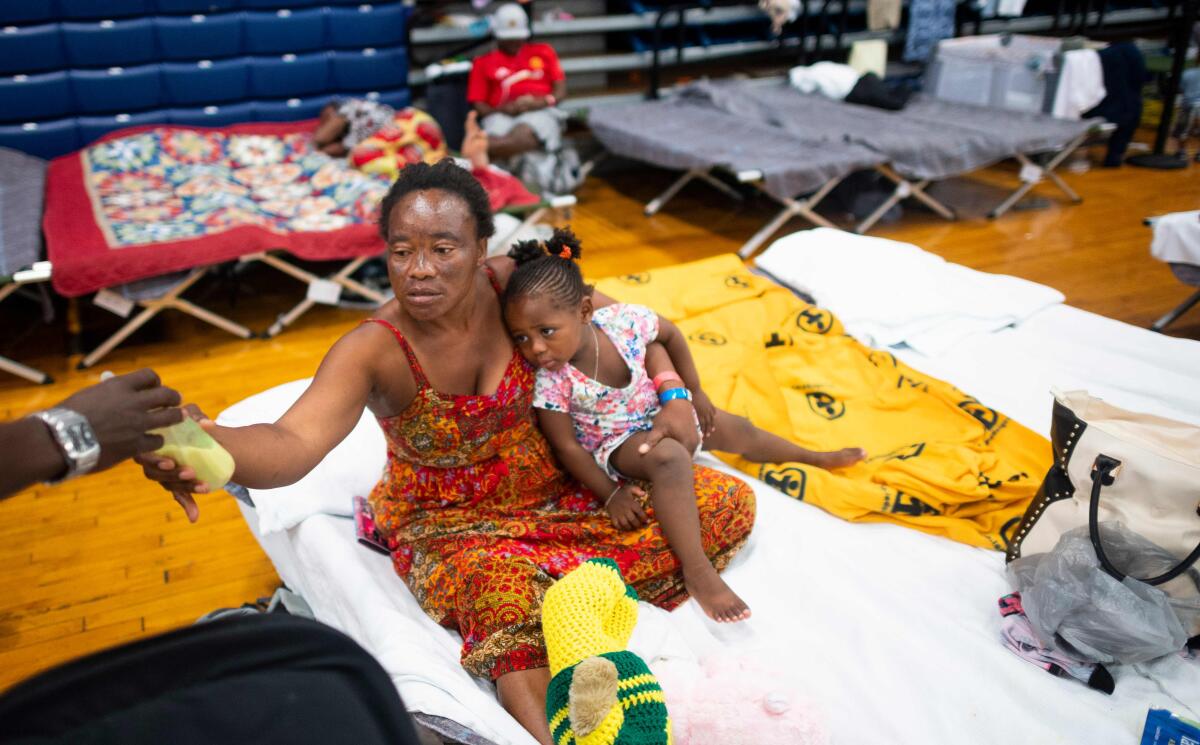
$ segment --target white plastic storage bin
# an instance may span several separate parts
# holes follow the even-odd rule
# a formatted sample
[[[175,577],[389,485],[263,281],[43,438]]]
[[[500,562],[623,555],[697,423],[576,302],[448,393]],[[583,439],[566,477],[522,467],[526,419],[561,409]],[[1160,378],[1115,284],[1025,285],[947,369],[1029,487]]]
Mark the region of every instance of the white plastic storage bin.
[[[926,72],[924,90],[932,96],[951,101],[1016,110],[1047,113],[1051,111],[1058,79],[1058,56],[1060,49],[1061,39],[1021,35],[988,35],[943,40],[938,44],[935,55]]]

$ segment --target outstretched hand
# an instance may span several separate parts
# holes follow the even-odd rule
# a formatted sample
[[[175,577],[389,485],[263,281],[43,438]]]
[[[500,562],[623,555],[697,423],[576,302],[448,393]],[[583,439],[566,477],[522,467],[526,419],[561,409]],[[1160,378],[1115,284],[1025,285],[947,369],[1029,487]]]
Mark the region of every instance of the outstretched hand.
[[[166,427],[181,421],[183,416],[179,409],[180,395],[175,391],[162,385],[158,375],[152,369],[146,368],[132,373],[112,377],[78,392],[61,402],[59,406],[75,411],[87,419],[100,446],[100,455],[95,471],[103,470],[138,453],[148,451],[162,446],[162,437],[147,433],[151,430]]]
[[[195,523],[199,517],[199,509],[193,495],[207,493],[210,489],[209,485],[196,479],[196,473],[191,467],[179,464],[173,460],[148,451],[137,456],[134,460],[143,467],[145,477],[158,483],[166,490],[172,494],[175,500],[183,509],[190,522]],[[194,420],[204,429],[211,432],[216,426],[195,404],[189,404],[183,408],[184,413]]]

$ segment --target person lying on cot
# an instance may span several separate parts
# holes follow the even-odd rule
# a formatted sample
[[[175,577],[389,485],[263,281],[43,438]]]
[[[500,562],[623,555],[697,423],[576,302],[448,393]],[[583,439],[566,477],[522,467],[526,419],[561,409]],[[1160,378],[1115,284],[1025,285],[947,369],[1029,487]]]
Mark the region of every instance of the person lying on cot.
[[[618,531],[601,505],[607,494],[595,495],[561,470],[533,414],[534,371],[517,350],[505,327],[500,299],[516,266],[510,257],[487,258],[488,240],[494,229],[487,196],[477,179],[448,159],[431,166],[420,162],[402,169],[381,205],[380,230],[387,244],[386,265],[395,297],[332,345],[307,390],[277,422],[237,428],[200,422],[235,459],[234,481],[248,488],[270,489],[298,482],[353,430],[366,408],[374,414],[387,440],[387,467],[369,499],[379,532],[392,550],[393,566],[424,610],[435,621],[462,634],[461,664],[471,674],[495,681],[500,702],[541,744],[552,745],[545,712],[550,673],[540,617],[542,597],[553,582],[590,557],[612,557],[641,599],[670,610],[688,598],[679,564],[656,520],[635,531]],[[716,567],[725,567],[750,535],[755,513],[754,493],[745,482],[698,464],[692,471],[704,553]],[[194,495],[208,490],[191,471],[157,455],[140,458],[147,475],[175,495],[193,521],[199,515]],[[691,450],[699,441],[691,402],[669,400],[655,416],[650,438],[672,438]],[[661,345],[652,345],[645,367],[651,376],[673,370]],[[596,293],[592,305],[601,307],[613,301]]]
[[[647,495],[637,482],[650,482],[650,505],[681,565],[686,588],[712,619],[728,623],[748,619],[751,610],[723,581],[704,552],[692,478],[693,452],[671,438],[653,441],[648,432],[662,404],[681,398],[692,401],[705,448],[738,454],[757,463],[799,462],[825,468],[840,468],[863,460],[866,451],[858,447],[829,452],[813,452],[754,426],[749,420],[715,408],[701,388],[698,373],[683,333],[672,323],[645,306],[617,303],[598,308],[578,266],[581,244],[569,229],[556,229],[549,242],[521,241],[508,254],[517,263],[504,295],[505,319],[514,342],[528,362],[538,368],[533,401],[539,424],[563,467],[603,500],[613,524],[623,530],[637,530],[649,522],[640,500]],[[646,347],[655,341],[665,346],[675,370],[650,377],[645,366]]]
[[[365,173],[384,175],[394,180],[401,168],[416,162],[435,163],[449,156],[441,128],[426,112],[410,107],[397,112],[389,106],[365,99],[347,99],[328,103],[322,110],[312,141],[320,151],[332,157],[348,157],[352,165]],[[462,149],[463,167],[469,168],[487,191],[493,211],[536,204],[540,201],[518,178],[491,163],[488,153],[489,137],[478,124],[476,112],[469,112]]]
[[[490,137],[489,155],[528,183],[536,183],[541,190],[562,193],[571,192],[578,180],[567,173],[574,167],[574,150],[564,159],[563,137],[567,113],[558,107],[567,95],[566,81],[555,50],[548,44],[530,41],[531,32],[526,11],[515,3],[505,3],[492,16],[493,34],[497,40],[497,48],[474,59],[468,80],[467,100],[481,118],[481,124]]]

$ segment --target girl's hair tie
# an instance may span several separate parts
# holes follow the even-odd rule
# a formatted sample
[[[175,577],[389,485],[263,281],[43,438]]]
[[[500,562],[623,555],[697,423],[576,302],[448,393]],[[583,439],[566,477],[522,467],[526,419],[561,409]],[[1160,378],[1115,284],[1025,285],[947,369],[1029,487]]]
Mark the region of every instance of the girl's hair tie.
[[[564,245],[562,249],[558,255],[561,258],[570,260],[572,257],[572,250],[570,246]]]

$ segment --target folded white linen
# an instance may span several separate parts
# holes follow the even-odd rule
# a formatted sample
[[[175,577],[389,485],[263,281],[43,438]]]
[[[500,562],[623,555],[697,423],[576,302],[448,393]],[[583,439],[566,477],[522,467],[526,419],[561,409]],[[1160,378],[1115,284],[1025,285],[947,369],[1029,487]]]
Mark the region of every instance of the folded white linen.
[[[358,425],[329,455],[308,474],[293,485],[267,490],[253,489],[249,491],[256,508],[259,529],[265,534],[292,528],[308,517],[316,514],[353,515],[353,496],[367,496],[379,479],[386,462],[386,445],[382,431],[369,411],[364,411]],[[282,416],[311,382],[310,378],[284,384],[252,396],[228,408],[218,416],[216,423],[227,426],[244,426],[252,424],[273,422]]]
[[[945,354],[931,356],[903,347],[893,349],[901,360],[926,373],[948,381],[1036,431],[1049,433],[1053,398],[1049,389],[1083,389],[1120,407],[1200,425],[1200,385],[1196,385],[1200,362],[1200,342],[1162,335],[1067,305],[1054,305],[1031,316],[1018,327],[966,338]]]
[[[1052,107],[1052,114],[1056,117],[1077,120],[1081,118],[1083,113],[1098,105],[1105,97],[1106,93],[1101,62],[1098,52],[1092,48],[1068,50],[1063,56],[1059,79]]]
[[[1166,214],[1153,220],[1153,238],[1151,246],[1151,255],[1161,261],[1171,263],[1182,263],[1200,266],[1200,210]]]
[[[861,74],[849,65],[829,62],[819,62],[810,66],[798,66],[789,70],[789,83],[801,92],[806,94],[815,92],[832,99],[843,100],[852,91]]]
[[[1043,308],[1063,302],[1063,294],[1052,288],[1011,276],[979,272],[944,260],[911,244],[824,228],[796,232],[774,242],[754,263],[785,283],[810,295],[840,318],[847,331],[868,345],[879,347],[905,343],[931,357],[944,353],[966,338],[1018,323]]]

